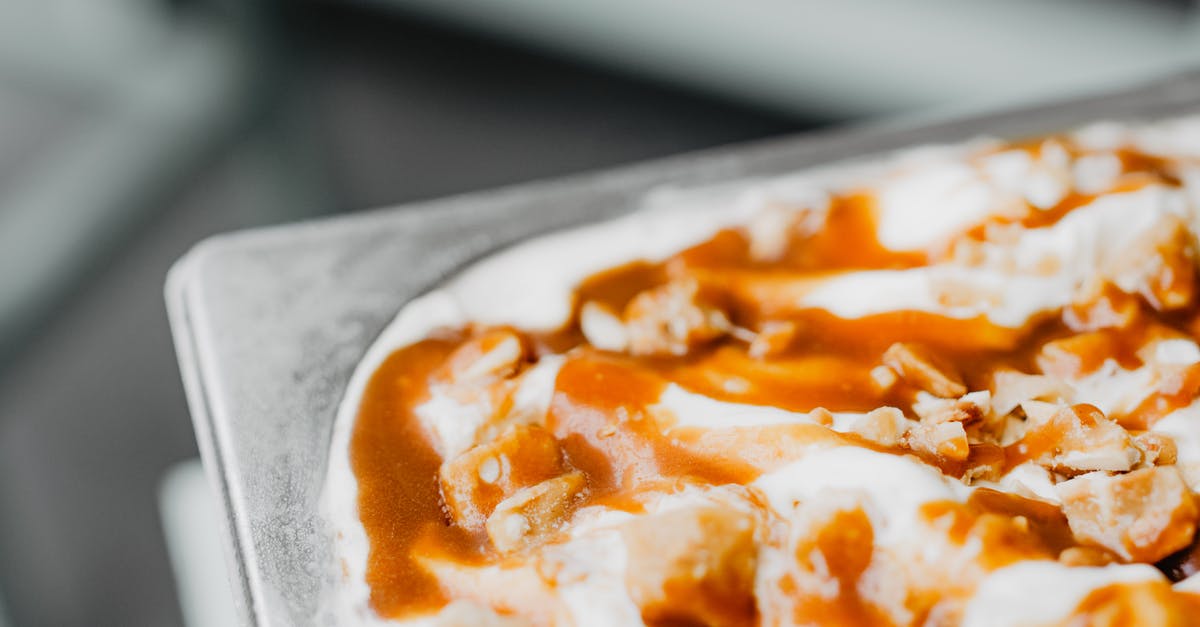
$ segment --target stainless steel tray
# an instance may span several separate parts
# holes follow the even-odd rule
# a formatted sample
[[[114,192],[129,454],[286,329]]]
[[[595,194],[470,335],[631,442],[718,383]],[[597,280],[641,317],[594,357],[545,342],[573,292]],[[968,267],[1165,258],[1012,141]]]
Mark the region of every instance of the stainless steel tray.
[[[221,235],[200,243],[174,266],[167,279],[166,298],[179,360],[199,444],[209,478],[220,496],[231,581],[243,622],[248,625],[328,625],[333,621],[320,606],[335,577],[328,532],[317,509],[334,415],[343,390],[359,358],[400,306],[473,258],[534,234],[629,212],[652,187],[705,185],[744,177],[771,175],[917,144],[951,142],[983,134],[1016,137],[1054,131],[1101,119],[1153,119],[1200,110],[1199,72],[1119,93],[976,118],[923,126],[861,128],[764,142],[678,157],[610,171],[320,221]]]

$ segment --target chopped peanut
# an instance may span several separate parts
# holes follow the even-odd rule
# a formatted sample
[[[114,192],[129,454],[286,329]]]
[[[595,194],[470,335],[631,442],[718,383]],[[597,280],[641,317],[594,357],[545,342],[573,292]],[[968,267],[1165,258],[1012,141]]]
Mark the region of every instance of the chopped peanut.
[[[986,390],[963,395],[957,399],[940,398],[926,393],[918,393],[917,401],[913,406],[913,411],[920,417],[923,422],[938,423],[947,422],[961,422],[965,424],[975,423],[985,418],[990,412],[990,393]]]
[[[519,426],[510,429],[494,441],[474,447],[443,464],[439,472],[440,485],[448,513],[457,525],[470,529],[481,529],[494,508],[503,500],[521,489],[562,474],[562,456],[556,441],[547,430],[536,426]]]
[[[905,438],[905,442],[912,450],[950,461],[965,461],[969,454],[969,444],[966,432],[962,422],[950,422],[934,423],[922,421],[911,426]]]
[[[992,395],[991,400],[992,410],[999,415],[1005,415],[1012,412],[1024,402],[1032,400],[1053,401],[1070,399],[1073,393],[1069,385],[1060,379],[1044,375],[1031,375],[1008,369],[1001,369],[992,374]]]
[[[1116,349],[1110,336],[1101,332],[1089,332],[1051,341],[1044,344],[1036,357],[1036,363],[1043,373],[1057,379],[1073,379],[1091,372],[1101,365],[1107,358],[1115,353]]]
[[[627,349],[629,342],[629,335],[622,321],[611,309],[600,303],[589,301],[583,305],[580,311],[580,327],[584,336],[591,345],[600,349],[615,352],[622,352]]]
[[[573,472],[522,489],[499,503],[488,518],[485,526],[488,535],[496,549],[502,553],[512,553],[538,541],[557,529],[574,504],[576,496],[585,489],[585,479],[581,473]]]
[[[1103,547],[1130,561],[1155,562],[1189,545],[1193,538],[1199,513],[1194,498],[1175,467],[1161,466],[1140,469],[1124,474],[1112,475],[1102,472],[1089,473],[1059,484],[1056,488],[1071,529],[1078,540]]]
[[[639,518],[622,526],[629,557],[625,584],[648,624],[698,624],[718,626],[751,625],[754,614],[754,584],[757,555],[754,521],[750,515],[731,508],[708,506],[700,506],[670,511],[650,517]]]
[[[939,362],[923,347],[914,344],[898,342],[890,346],[884,354],[883,363],[893,370],[903,379],[909,383],[936,396],[947,398],[959,397],[968,391],[958,372],[951,366]]]
[[[1093,406],[1087,405],[1070,406],[1030,401],[1022,404],[1027,416],[1027,429],[1019,443],[1033,461],[1056,472],[1071,475],[1098,470],[1123,471],[1131,469],[1143,457],[1128,432]]]
[[[878,391],[885,392],[891,389],[899,381],[899,377],[891,368],[881,365],[873,368],[869,374]]]
[[[795,323],[784,321],[772,321],[764,324],[751,343],[748,350],[750,356],[759,359],[776,355],[785,351],[794,339],[797,329]]]
[[[881,407],[869,412],[851,424],[848,431],[877,444],[888,447],[896,446],[900,443],[902,436],[909,430],[909,422],[898,408],[891,407]]]
[[[978,481],[997,481],[1001,479],[1005,465],[1005,458],[1003,449],[995,444],[983,443],[971,445],[967,461],[967,466],[962,478],[963,482],[970,485]]]
[[[1067,566],[1104,566],[1117,562],[1117,558],[1111,552],[1098,547],[1084,546],[1075,546],[1063,550],[1058,557],[1058,561]]]
[[[828,427],[832,426],[834,423],[834,417],[832,413],[823,407],[816,407],[808,413],[809,417],[817,424]]]
[[[526,355],[526,350],[520,338],[512,331],[501,329],[484,333],[466,342],[451,355],[447,362],[449,373],[455,382],[470,382],[480,384],[510,377],[517,372]]]
[[[729,332],[731,324],[724,311],[703,295],[698,282],[691,278],[682,278],[640,293],[627,305],[624,313],[630,352],[636,355],[684,355],[694,348],[717,339]]]
[[[1133,443],[1142,452],[1142,464],[1147,466],[1156,465],[1172,465],[1176,463],[1177,457],[1177,448],[1174,440],[1170,435],[1151,431],[1146,431],[1134,437]]]

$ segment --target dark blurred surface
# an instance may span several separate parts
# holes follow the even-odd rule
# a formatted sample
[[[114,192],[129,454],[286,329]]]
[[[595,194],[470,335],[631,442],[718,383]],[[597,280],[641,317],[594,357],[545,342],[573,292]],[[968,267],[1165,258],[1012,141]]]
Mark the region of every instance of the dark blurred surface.
[[[166,270],[191,244],[214,232],[406,201],[618,164],[710,146],[798,131],[828,122],[785,117],[563,61],[394,14],[330,4],[289,8],[265,52],[271,74],[259,77],[264,88],[245,119],[175,187],[152,196],[151,208],[113,239],[116,245],[95,254],[66,297],[58,298],[23,335],[0,375],[0,592],[16,625],[173,625],[182,623],[157,512],[156,489],[166,467],[197,454],[163,311],[161,289]],[[29,155],[70,133],[57,110],[14,106],[12,112],[0,106],[0,135],[25,144]],[[21,169],[0,161],[0,183]]]
[[[485,38],[386,13],[324,7],[293,16],[291,43],[304,63],[297,80],[315,114],[321,153],[326,156],[336,203],[340,208],[357,209],[604,167],[701,148],[804,130],[829,121],[786,117],[507,46]]]

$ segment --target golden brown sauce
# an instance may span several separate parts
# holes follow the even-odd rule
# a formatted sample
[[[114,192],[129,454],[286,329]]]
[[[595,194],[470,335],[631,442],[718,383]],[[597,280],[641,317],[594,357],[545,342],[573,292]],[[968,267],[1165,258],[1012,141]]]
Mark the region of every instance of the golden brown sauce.
[[[351,464],[358,483],[359,516],[370,542],[367,572],[372,607],[385,617],[438,608],[446,602],[437,581],[416,562],[421,556],[448,555],[465,562],[477,562],[483,557],[483,539],[447,523],[436,479],[441,460],[411,412],[427,395],[428,379],[458,345],[455,341],[430,339],[394,352],[371,378],[364,393],[351,442]]]
[[[1126,369],[1142,365],[1138,351],[1149,337],[1198,337],[1200,319],[1194,303],[1184,311],[1161,315],[1140,297],[1106,286],[1099,303],[1046,313],[1018,329],[999,326],[985,318],[955,319],[920,311],[896,311],[849,320],[800,305],[805,294],[826,277],[849,270],[909,268],[925,264],[945,251],[894,252],[877,241],[875,198],[859,190],[833,199],[824,227],[812,234],[793,234],[782,258],[769,262],[753,259],[747,233],[729,228],[659,264],[637,261],[601,272],[580,283],[574,294],[575,310],[568,325],[553,334],[521,334],[534,359],[549,353],[565,353],[545,424],[561,449],[564,465],[583,474],[587,485],[579,505],[596,504],[640,513],[639,493],[649,490],[669,492],[686,485],[746,484],[809,445],[856,445],[898,454],[915,454],[956,478],[975,465],[995,463],[1006,470],[1054,450],[1060,435],[1050,427],[1007,447],[972,442],[967,460],[954,462],[930,454],[890,448],[810,423],[744,429],[677,428],[653,408],[669,384],[719,400],[793,410],[867,411],[882,406],[899,407],[908,414],[919,389],[903,381],[883,389],[872,381],[872,371],[893,342],[912,342],[926,347],[957,369],[970,390],[988,389],[998,368],[1030,373],[1052,366],[1070,377],[1097,371],[1110,358]],[[429,380],[446,369],[449,355],[474,329],[457,336],[424,341],[391,354],[365,389],[351,444],[352,467],[359,484],[359,514],[370,542],[367,576],[372,607],[385,617],[400,617],[441,607],[448,600],[438,581],[421,566],[422,558],[441,557],[473,565],[501,560],[487,538],[450,524],[438,486],[440,459],[412,410],[429,397]],[[579,309],[586,302],[598,302],[619,315],[639,293],[687,276],[720,301],[733,325],[750,333],[769,323],[788,323],[795,328],[784,348],[768,356],[752,355],[744,339],[729,336],[676,357],[615,355],[588,347],[578,324]],[[923,510],[926,518],[948,521],[951,539],[982,541],[989,569],[1021,559],[1051,558],[1075,543],[1061,511],[1050,504],[979,488],[966,503],[932,503]],[[871,560],[875,533],[864,511],[843,511],[795,551],[802,565],[819,552],[839,590],[836,599],[805,597],[795,604],[796,622],[828,624],[888,624],[889,616],[858,593],[858,582]],[[1142,429],[1200,396],[1200,367],[1191,367],[1161,384],[1138,408],[1114,419],[1130,429]],[[1179,184],[1167,162],[1128,151],[1119,153],[1126,170],[1117,191],[1154,183]],[[990,224],[1049,227],[1094,198],[1072,192],[1052,208],[991,220]],[[1097,592],[1080,606],[1081,615],[1126,618],[1125,588]],[[1051,341],[1069,349],[1048,363],[1044,352]],[[988,237],[988,225],[975,225],[963,235],[977,240]],[[1192,569],[1195,551],[1176,561]]]
[[[1075,542],[1065,516],[1058,507],[1051,504],[987,488],[977,488],[966,501],[966,507],[978,516],[988,514],[996,515],[1008,519],[1021,517],[1024,531],[1014,543],[1016,551],[1052,557],[1069,547],[1074,546]]]
[[[928,262],[925,253],[898,252],[885,248],[876,237],[876,212],[874,196],[868,192],[860,191],[834,198],[831,204],[825,228],[788,247],[784,258],[779,265],[780,269],[803,272],[854,269],[900,269],[918,266]]]
[[[713,485],[749,482],[757,473],[745,465],[724,463],[696,454],[662,435],[662,428],[647,411],[647,407],[658,402],[664,383],[661,378],[626,361],[600,355],[585,355],[568,360],[559,373],[555,394],[546,424],[561,442],[569,462],[589,477],[589,488],[596,497],[610,496],[625,491],[634,491],[642,484],[657,482],[664,478],[687,478]]]
[[[859,588],[859,579],[871,564],[875,548],[873,527],[867,514],[860,509],[837,511],[817,532],[813,537],[797,544],[794,553],[797,563],[807,570],[826,571],[837,583],[836,594],[831,597],[818,594],[799,594],[794,581],[787,576],[781,583],[786,592],[791,589],[797,598],[793,613],[796,624],[809,625],[853,626],[864,625],[892,625],[888,613],[863,596]]]
[[[1159,420],[1177,409],[1190,405],[1196,398],[1200,397],[1200,363],[1182,369],[1164,381],[1160,381],[1157,389],[1139,404],[1122,423],[1129,428],[1138,429],[1149,429]]]
[[[1159,561],[1156,565],[1171,581],[1177,582],[1200,573],[1200,536],[1194,538],[1191,545]]]
[[[1152,581],[1140,583],[1113,584],[1093,591],[1083,600],[1064,624],[1092,627],[1121,627],[1133,625],[1184,627],[1200,625],[1200,595],[1175,591],[1166,582]]]

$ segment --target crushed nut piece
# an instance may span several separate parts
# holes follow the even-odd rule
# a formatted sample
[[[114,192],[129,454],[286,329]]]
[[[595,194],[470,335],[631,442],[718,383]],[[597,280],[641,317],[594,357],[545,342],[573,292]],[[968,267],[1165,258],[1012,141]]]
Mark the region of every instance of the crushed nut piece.
[[[1177,457],[1177,448],[1174,440],[1170,435],[1152,431],[1148,431],[1137,435],[1133,439],[1133,443],[1142,452],[1142,464],[1147,466],[1156,465],[1172,465],[1176,463]]]
[[[1019,444],[1029,459],[1049,469],[1062,474],[1073,475],[1097,470],[1118,471],[1129,471],[1142,457],[1128,432],[1093,406],[1084,404],[1070,406],[1030,401],[1021,404],[1027,416],[1027,429]]]
[[[1069,400],[1073,395],[1073,391],[1067,383],[1059,379],[1044,375],[1031,375],[1008,369],[1003,369],[993,372],[991,405],[993,412],[1002,416],[1010,413],[1024,402],[1032,400],[1050,401]]]
[[[899,381],[899,377],[891,368],[881,365],[873,368],[869,373],[873,382],[879,391],[884,392],[890,390]]]
[[[970,485],[978,481],[999,481],[1002,477],[1005,466],[1005,459],[1004,450],[998,445],[987,443],[970,445],[967,466],[962,478],[963,482]]]
[[[693,348],[720,338],[730,330],[731,324],[724,311],[702,294],[698,281],[691,278],[682,278],[640,293],[627,306],[624,313],[629,341],[629,351],[636,355],[685,355]]]
[[[1194,497],[1175,468],[1170,466],[1145,468],[1118,475],[1096,472],[1080,476],[1057,485],[1056,489],[1072,531],[1078,540],[1107,548],[1126,560],[1144,562],[1155,562],[1189,545],[1195,533],[1198,512]]]
[[[922,421],[911,425],[904,440],[908,447],[917,452],[923,453],[951,461],[965,461],[969,455],[969,444],[966,432],[961,422],[952,422],[935,423]]]
[[[470,382],[480,384],[509,377],[517,372],[526,355],[526,350],[520,338],[512,331],[501,329],[484,333],[466,342],[451,355],[447,362],[449,371],[456,382]]]
[[[1042,372],[1057,379],[1070,380],[1092,372],[1102,365],[1111,356],[1117,352],[1110,335],[1100,332],[1089,332],[1051,341],[1044,344],[1036,357],[1036,363]]]
[[[902,437],[909,429],[909,422],[898,408],[890,407],[881,407],[871,411],[851,423],[847,431],[882,446],[891,447],[899,444]]]
[[[959,373],[950,365],[939,363],[925,348],[915,344],[899,342],[890,346],[884,354],[882,362],[907,382],[934,395],[945,398],[956,398],[966,393],[967,389]]]
[[[935,423],[950,422],[959,422],[971,424],[983,419],[990,413],[990,392],[985,390],[966,394],[957,399],[940,398],[926,393],[918,393],[917,400],[913,406],[913,411],[925,422]]]
[[[586,339],[591,345],[602,350],[617,352],[622,352],[628,347],[629,341],[628,333],[621,319],[610,309],[606,306],[597,302],[589,301],[583,305],[580,311],[580,328]]]
[[[808,415],[815,423],[824,426],[829,427],[834,424],[834,417],[832,413],[823,407],[817,407],[810,411]]]
[[[776,355],[785,351],[794,339],[797,329],[794,323],[786,321],[771,321],[763,324],[760,330],[751,343],[748,350],[750,356],[759,359]]]
[[[577,496],[585,488],[585,479],[581,473],[573,472],[522,489],[500,502],[486,521],[486,531],[496,549],[502,553],[511,553],[530,545],[556,529],[570,510]]]
[[[1067,566],[1105,566],[1116,562],[1117,558],[1110,551],[1097,547],[1083,546],[1065,548],[1058,556],[1058,561]]]
[[[548,430],[535,426],[519,426],[510,429],[498,439],[472,448],[443,464],[439,472],[439,479],[446,507],[453,521],[464,528],[480,529],[491,512],[500,502],[520,489],[559,475],[562,471],[562,457],[558,444]]]

